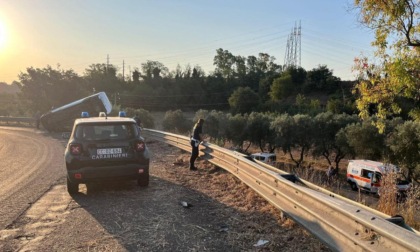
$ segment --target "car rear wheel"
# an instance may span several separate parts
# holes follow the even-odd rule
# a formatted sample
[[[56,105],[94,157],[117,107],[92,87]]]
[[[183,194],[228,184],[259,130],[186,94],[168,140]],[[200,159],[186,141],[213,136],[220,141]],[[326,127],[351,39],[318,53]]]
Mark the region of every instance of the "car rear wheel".
[[[79,184],[78,183],[74,183],[69,180],[69,178],[67,178],[67,188],[68,192],[70,195],[78,193],[79,188]]]
[[[137,182],[138,186],[148,186],[149,184],[149,174],[148,172],[144,174],[139,178],[138,178]]]

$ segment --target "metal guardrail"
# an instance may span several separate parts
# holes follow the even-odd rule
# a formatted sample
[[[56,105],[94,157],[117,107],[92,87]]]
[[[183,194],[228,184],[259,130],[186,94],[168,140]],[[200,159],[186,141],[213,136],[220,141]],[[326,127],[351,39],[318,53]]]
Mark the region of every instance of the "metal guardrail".
[[[30,126],[36,125],[35,124],[36,122],[34,118],[28,117],[14,117],[0,116],[0,123],[2,124],[11,125],[15,125],[15,124],[19,125],[26,124]]]
[[[244,155],[231,151],[210,143],[200,144],[200,152],[206,160],[230,172],[293,220],[300,224],[332,249],[336,251],[420,251],[420,234],[415,231],[410,231],[387,220],[389,216],[330,192],[310,183],[297,178],[297,183],[290,181],[286,173],[271,167],[265,166],[247,159]],[[189,138],[184,136],[148,129],[145,129],[141,132],[145,137],[157,140],[191,152]]]

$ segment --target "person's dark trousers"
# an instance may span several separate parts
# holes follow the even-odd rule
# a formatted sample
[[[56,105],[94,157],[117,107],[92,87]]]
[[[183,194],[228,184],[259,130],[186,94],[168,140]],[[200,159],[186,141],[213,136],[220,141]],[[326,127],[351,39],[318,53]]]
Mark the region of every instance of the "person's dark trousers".
[[[199,150],[198,145],[196,148],[195,144],[195,141],[191,141],[192,151],[190,159],[190,169],[194,169],[195,167],[194,168],[194,163],[197,158],[199,154]]]

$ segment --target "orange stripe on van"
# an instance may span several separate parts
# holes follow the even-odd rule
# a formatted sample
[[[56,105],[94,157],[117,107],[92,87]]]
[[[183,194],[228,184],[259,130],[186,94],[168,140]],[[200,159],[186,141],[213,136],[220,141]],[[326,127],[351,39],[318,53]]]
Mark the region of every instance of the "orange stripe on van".
[[[350,174],[347,174],[347,177],[355,178],[354,179],[363,181],[368,183],[372,181],[368,178],[366,178]]]

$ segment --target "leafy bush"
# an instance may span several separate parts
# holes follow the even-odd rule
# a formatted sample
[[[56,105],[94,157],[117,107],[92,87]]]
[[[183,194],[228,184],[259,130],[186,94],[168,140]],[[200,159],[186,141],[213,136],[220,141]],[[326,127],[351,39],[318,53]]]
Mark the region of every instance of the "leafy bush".
[[[165,131],[169,131],[177,133],[186,133],[192,128],[193,124],[191,121],[186,119],[181,110],[177,110],[173,111],[167,111],[165,114],[162,124],[163,128]]]
[[[127,114],[128,117],[133,117],[137,115],[140,119],[143,127],[148,128],[154,128],[155,126],[154,120],[150,112],[144,109],[140,109],[126,108],[125,110]]]

